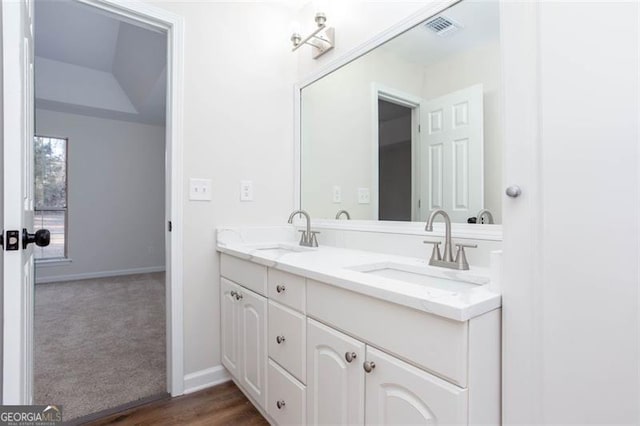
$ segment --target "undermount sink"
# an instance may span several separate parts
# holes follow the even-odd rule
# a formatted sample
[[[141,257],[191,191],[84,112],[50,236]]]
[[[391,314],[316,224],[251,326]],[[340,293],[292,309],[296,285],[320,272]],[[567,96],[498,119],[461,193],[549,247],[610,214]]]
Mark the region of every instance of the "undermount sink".
[[[351,270],[363,273],[404,282],[422,285],[432,288],[448,291],[461,291],[476,288],[482,285],[488,284],[489,280],[487,277],[476,276],[456,271],[440,271],[432,267],[408,265],[390,262],[381,262],[370,264],[360,265],[347,268]]]
[[[305,247],[293,244],[283,243],[268,243],[264,244],[256,244],[246,246],[262,254],[274,256],[280,256],[285,254],[296,253],[311,251],[317,250],[315,248]]]

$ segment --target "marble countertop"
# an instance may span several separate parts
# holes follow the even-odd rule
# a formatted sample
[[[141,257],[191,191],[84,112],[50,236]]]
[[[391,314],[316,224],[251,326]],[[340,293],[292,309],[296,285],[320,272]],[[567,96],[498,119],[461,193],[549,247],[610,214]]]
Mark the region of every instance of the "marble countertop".
[[[298,249],[296,232],[293,227],[268,227],[248,229],[232,228],[218,228],[217,233],[217,251],[269,267],[301,276],[369,296],[458,321],[465,321],[500,307],[501,303],[501,295],[491,289],[490,269],[471,266],[469,271],[459,271],[429,266],[427,260],[423,259],[328,246],[321,246],[316,249],[301,248],[300,252],[284,250],[269,250],[270,247],[280,246]],[[372,264],[389,265],[400,265],[410,269],[415,268],[426,271],[435,278],[470,281],[484,283],[452,291],[361,272],[357,270],[359,266]]]

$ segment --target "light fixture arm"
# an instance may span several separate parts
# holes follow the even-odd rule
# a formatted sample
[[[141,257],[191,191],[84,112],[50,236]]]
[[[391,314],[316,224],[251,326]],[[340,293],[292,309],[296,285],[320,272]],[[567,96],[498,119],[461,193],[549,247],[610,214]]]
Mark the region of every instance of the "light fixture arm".
[[[312,46],[313,50],[312,53],[314,60],[333,48],[335,39],[334,34],[334,28],[329,28],[325,25],[326,17],[323,13],[317,13],[315,19],[317,27],[311,34],[303,38],[297,33],[292,34],[291,39],[293,46],[292,51],[296,51],[303,45],[307,45]]]

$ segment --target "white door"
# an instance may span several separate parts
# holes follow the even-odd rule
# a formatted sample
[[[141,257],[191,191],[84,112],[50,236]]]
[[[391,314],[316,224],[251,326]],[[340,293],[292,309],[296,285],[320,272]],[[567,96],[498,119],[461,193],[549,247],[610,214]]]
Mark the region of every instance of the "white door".
[[[3,341],[3,404],[30,404],[33,400],[33,296],[34,282],[33,245],[23,249],[23,230],[33,231],[33,139],[34,135],[33,100],[33,1],[2,1],[2,86],[3,102],[2,106],[3,124],[3,228],[5,238],[3,256],[3,304],[4,318]],[[47,239],[45,233],[40,233],[41,245]]]
[[[239,288],[238,286],[221,277],[221,343],[222,363],[233,376],[239,378],[238,371],[239,367],[238,360],[238,336],[239,328],[238,323],[239,319],[238,310],[238,301],[236,298]]]
[[[484,174],[483,159],[483,86],[479,84],[425,102],[422,108],[420,155],[420,217],[424,219],[433,209],[444,209],[449,215],[452,221],[466,223],[469,217],[475,217],[484,204],[483,178]]]
[[[364,425],[364,372],[362,368],[362,362],[365,356],[365,347],[363,343],[308,318],[307,335],[307,425]]]
[[[467,424],[467,390],[458,387],[371,347],[367,347],[366,361],[368,365],[368,371],[365,378],[366,386],[365,418],[367,424],[408,425],[460,425]]]
[[[267,351],[265,341],[267,334],[266,314],[267,310],[267,299],[247,290],[242,289],[239,294],[239,309],[240,321],[239,342],[241,366],[240,371],[240,381],[244,388],[262,408],[266,405],[266,385]]]

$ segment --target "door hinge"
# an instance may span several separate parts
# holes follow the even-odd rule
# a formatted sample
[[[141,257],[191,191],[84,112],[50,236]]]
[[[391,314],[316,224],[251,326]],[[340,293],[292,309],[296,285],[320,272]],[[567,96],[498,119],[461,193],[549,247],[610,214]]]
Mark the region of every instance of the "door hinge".
[[[421,125],[418,125],[418,131],[420,134],[421,130]]]
[[[168,221],[168,232],[172,232],[172,221]]]
[[[418,200],[418,208],[421,208],[421,200]]]
[[[0,248],[1,246],[4,250],[4,231],[2,231],[2,233],[0,235]]]

